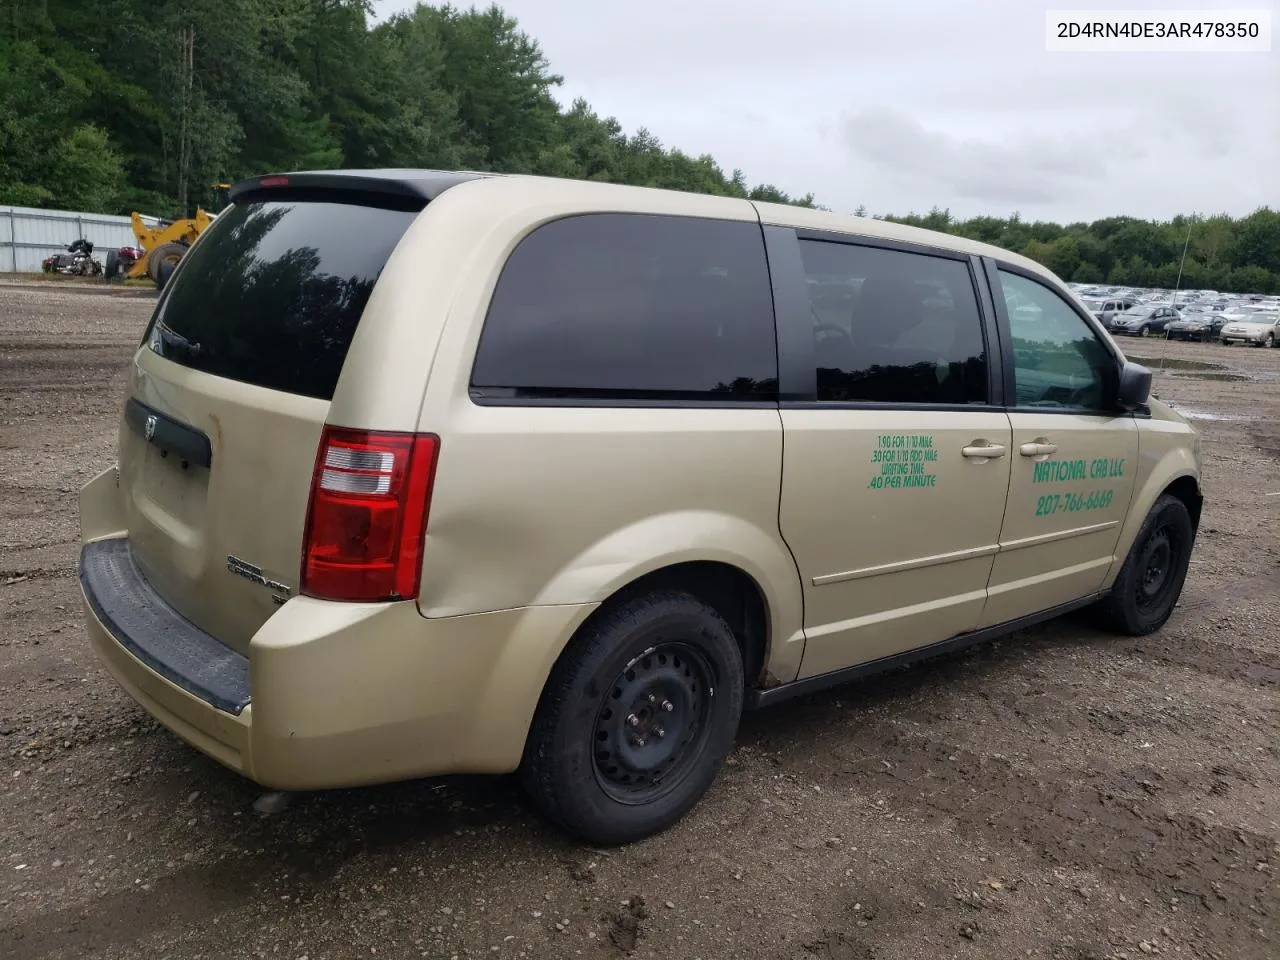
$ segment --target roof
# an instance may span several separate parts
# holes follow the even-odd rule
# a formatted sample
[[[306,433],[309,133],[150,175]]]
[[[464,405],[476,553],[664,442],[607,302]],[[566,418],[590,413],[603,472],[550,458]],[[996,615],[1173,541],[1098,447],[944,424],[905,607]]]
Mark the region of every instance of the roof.
[[[689,197],[689,205],[704,216],[719,203],[725,212],[736,207],[735,219],[741,218],[744,204],[750,204],[764,223],[801,229],[824,230],[900,242],[995,258],[1045,276],[1052,275],[1042,264],[1008,250],[958,236],[907,225],[796,206],[654,188],[532,175],[402,168],[387,168],[292,172],[265,175],[238,182],[229,191],[232,199],[278,188],[364,191],[394,198],[420,206],[459,184],[474,180],[499,178],[509,183],[525,181],[553,187],[558,195],[598,196],[603,190],[613,195],[626,191]]]
[[[461,183],[494,175],[467,171],[444,171],[424,169],[396,169],[386,168],[287,172],[267,174],[239,181],[230,188],[229,196],[234,201],[246,195],[273,189],[287,188],[291,190],[346,190],[373,193],[429,202],[451,187]]]

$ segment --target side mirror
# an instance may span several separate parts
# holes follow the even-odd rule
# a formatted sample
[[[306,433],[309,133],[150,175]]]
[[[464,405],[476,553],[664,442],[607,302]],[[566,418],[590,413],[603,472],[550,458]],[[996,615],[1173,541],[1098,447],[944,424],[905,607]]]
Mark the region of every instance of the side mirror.
[[[1130,412],[1146,404],[1149,398],[1152,380],[1152,371],[1141,365],[1126,360],[1121,369],[1117,399],[1117,406],[1122,410]]]

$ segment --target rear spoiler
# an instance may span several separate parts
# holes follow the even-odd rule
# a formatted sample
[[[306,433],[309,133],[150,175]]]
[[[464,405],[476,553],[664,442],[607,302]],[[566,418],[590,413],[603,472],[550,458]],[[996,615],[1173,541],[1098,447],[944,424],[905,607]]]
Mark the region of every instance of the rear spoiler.
[[[228,195],[233,204],[269,199],[325,200],[392,207],[408,210],[419,210],[450,187],[466,181],[480,178],[482,174],[421,170],[341,170],[337,171],[312,171],[267,174],[239,181],[230,188]]]

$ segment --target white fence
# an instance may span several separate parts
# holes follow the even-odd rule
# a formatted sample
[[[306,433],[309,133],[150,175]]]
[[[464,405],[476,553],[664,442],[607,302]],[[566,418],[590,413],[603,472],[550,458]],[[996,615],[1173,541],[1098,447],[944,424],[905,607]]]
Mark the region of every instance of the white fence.
[[[102,258],[108,249],[135,245],[136,241],[129,217],[0,205],[0,272],[39,272],[43,259],[51,254],[65,251],[67,245],[77,239],[83,238],[95,244],[94,256]],[[143,217],[149,226],[155,226],[159,219],[152,217]]]

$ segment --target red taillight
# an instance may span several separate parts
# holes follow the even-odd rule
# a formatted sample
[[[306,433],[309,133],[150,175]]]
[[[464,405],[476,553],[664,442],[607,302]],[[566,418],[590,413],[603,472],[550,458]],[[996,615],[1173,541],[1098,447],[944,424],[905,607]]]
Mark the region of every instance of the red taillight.
[[[347,601],[379,601],[416,598],[421,571],[422,549],[439,444],[437,436],[427,434],[375,433],[326,426],[321,438],[312,483],[303,552],[301,593],[317,598]]]

